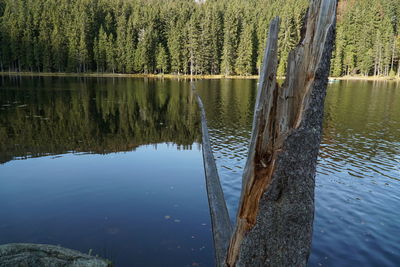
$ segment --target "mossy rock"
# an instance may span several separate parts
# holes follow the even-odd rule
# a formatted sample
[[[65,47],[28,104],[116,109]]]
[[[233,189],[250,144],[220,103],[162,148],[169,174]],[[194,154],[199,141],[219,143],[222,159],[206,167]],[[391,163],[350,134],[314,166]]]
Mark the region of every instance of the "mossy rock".
[[[36,266],[45,267],[111,267],[112,265],[109,261],[73,250],[53,245],[20,243],[10,244],[0,245],[0,267],[7,267],[11,266],[16,267],[38,267]]]

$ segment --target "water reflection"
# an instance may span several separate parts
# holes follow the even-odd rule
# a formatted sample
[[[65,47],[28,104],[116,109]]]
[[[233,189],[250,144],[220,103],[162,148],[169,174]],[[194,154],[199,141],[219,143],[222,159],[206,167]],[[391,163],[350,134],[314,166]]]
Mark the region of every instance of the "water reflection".
[[[214,262],[210,221],[205,187],[200,141],[199,114],[187,83],[167,80],[118,79],[38,78],[7,79],[3,77],[0,89],[0,157],[1,161],[0,168],[0,244],[16,242],[43,243],[55,244],[108,258],[117,266],[212,266]]]
[[[352,266],[356,265],[369,266],[396,266],[400,259],[398,252],[399,236],[394,234],[400,222],[400,218],[397,207],[400,199],[398,196],[400,176],[399,168],[400,164],[400,87],[398,83],[388,82],[343,82],[332,85],[329,89],[326,102],[324,128],[324,132],[317,169],[316,208],[316,214],[314,229],[313,251],[311,257],[311,264],[326,266]]]
[[[400,84],[392,82],[341,82],[330,84],[326,100],[323,136],[317,169],[316,190],[316,209],[313,248],[309,266],[395,266],[400,260],[398,253],[400,238],[397,234],[400,218],[398,210],[400,183]],[[246,80],[224,80],[220,81],[201,81],[201,89],[209,122],[212,141],[231,218],[234,221],[239,198],[241,185],[241,176],[245,162],[250,135],[256,88],[256,81]]]
[[[360,178],[372,178],[378,175],[392,179],[399,179],[399,174],[394,171],[398,164],[400,149],[400,91],[397,83],[371,82],[343,82],[331,86],[326,102],[324,128],[324,137],[320,152],[320,165],[319,172],[323,174],[335,172],[346,172],[352,176]]]
[[[70,152],[106,153],[124,151],[130,151],[143,144],[153,144],[171,142],[183,148],[189,149],[193,143],[200,141],[199,120],[197,108],[191,97],[191,91],[187,89],[187,84],[169,80],[162,81],[129,79],[37,78],[2,78],[0,97],[0,164],[16,158],[35,157],[52,154],[59,154]]]
[[[199,93],[204,100],[213,151],[215,156],[230,216],[232,222],[234,222],[236,214],[241,186],[242,173],[244,164],[247,157],[248,145],[250,139],[253,116],[253,112],[256,95],[256,80],[225,80],[219,81],[205,80],[198,82]]]
[[[132,79],[24,79],[4,82],[0,91],[0,151],[1,163],[23,157],[32,157],[69,152],[94,153],[102,154],[111,152],[137,150],[126,154],[90,155],[74,157],[70,154],[50,161],[51,157],[36,158],[25,161],[12,161],[0,166],[0,242],[29,241],[57,242],[86,251],[95,244],[97,249],[105,239],[110,246],[121,252],[116,258],[125,263],[149,264],[153,266],[212,266],[212,245],[201,155],[197,145],[200,139],[199,114],[190,92],[187,82]],[[398,209],[400,184],[400,84],[390,82],[339,82],[330,84],[326,101],[323,137],[317,169],[316,208],[313,245],[310,266],[394,266],[400,261],[399,251],[400,237],[397,233],[400,220]],[[213,147],[230,215],[234,220],[241,187],[241,176],[246,157],[251,128],[257,80],[205,80],[198,82],[197,87],[205,105]],[[159,144],[157,149],[139,145],[165,143],[176,143],[178,147]],[[102,224],[91,230],[90,222],[97,224],[100,216]],[[102,222],[110,213],[113,218],[112,222]],[[41,219],[31,220],[39,210]],[[72,227],[61,221],[75,221]],[[67,238],[62,232],[74,233]]]

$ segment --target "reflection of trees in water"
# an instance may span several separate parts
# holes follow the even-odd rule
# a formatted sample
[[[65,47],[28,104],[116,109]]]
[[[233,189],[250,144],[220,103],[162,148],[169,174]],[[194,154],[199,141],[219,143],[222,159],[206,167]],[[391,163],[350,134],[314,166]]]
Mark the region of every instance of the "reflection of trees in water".
[[[330,84],[326,100],[324,121],[323,138],[320,151],[320,167],[327,171],[340,171],[349,167],[363,171],[372,175],[377,171],[385,174],[392,172],[400,151],[400,96],[399,83],[392,82],[343,81]],[[242,171],[244,160],[247,156],[247,147],[250,136],[254,102],[256,95],[256,80],[208,80],[200,82],[199,86],[207,114],[213,147],[222,178],[222,183],[225,179],[241,179],[240,175]],[[372,166],[374,170],[367,169]],[[393,173],[389,175],[393,177]]]
[[[253,118],[253,112],[256,94],[256,80],[230,80],[205,80],[200,82],[199,86],[201,89],[200,93],[205,103],[204,103],[207,114],[209,120],[210,128],[222,128],[234,131],[233,129],[239,130],[238,135],[245,134],[242,132],[248,132],[245,137],[250,136],[251,126]],[[219,134],[228,136],[231,133],[223,132],[223,131]]]
[[[324,131],[319,158],[330,161],[320,165],[338,171],[343,168],[351,167],[363,171],[363,176],[372,171],[376,172],[379,171],[384,172],[393,169],[394,159],[400,152],[400,108],[400,92],[398,83],[388,82],[343,82],[333,84],[329,87],[325,105]]]
[[[223,160],[234,157],[238,160],[246,157],[248,143],[250,139],[251,129],[253,117],[253,112],[256,95],[256,80],[230,80],[206,80],[199,83],[201,97],[203,97],[211,134],[211,141],[217,157]]]
[[[141,145],[168,142],[174,143],[184,149],[190,148],[193,143],[200,141],[199,118],[196,103],[191,100],[191,93],[186,83],[168,80],[164,81],[136,79],[51,78],[33,78],[13,79],[3,78],[0,90],[0,162],[5,162],[15,157],[38,156],[49,154],[60,154],[69,151],[99,153],[105,153],[132,150]]]
[[[198,90],[201,95],[206,110],[211,141],[214,154],[217,161],[217,165],[228,208],[232,220],[234,220],[237,209],[240,193],[242,174],[247,154],[250,137],[253,118],[253,112],[257,89],[257,80],[250,80],[224,79],[222,80],[205,80],[198,83]]]

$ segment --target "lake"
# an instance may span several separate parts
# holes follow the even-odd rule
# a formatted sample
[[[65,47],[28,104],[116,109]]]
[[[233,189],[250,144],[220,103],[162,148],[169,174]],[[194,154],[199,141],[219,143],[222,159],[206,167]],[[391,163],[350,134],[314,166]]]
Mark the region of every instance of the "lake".
[[[0,244],[16,242],[49,243],[75,249],[110,259],[118,266],[214,266],[212,237],[203,169],[199,112],[188,81],[120,78],[58,78],[4,77],[0,78]],[[309,266],[396,266],[400,261],[400,209],[400,84],[392,82],[341,81],[329,84],[325,110],[324,132],[318,162],[316,182],[316,208],[313,243]],[[205,106],[214,153],[232,222],[234,220],[241,188],[241,175],[245,161],[250,135],[257,84],[257,80],[202,80],[195,82]]]

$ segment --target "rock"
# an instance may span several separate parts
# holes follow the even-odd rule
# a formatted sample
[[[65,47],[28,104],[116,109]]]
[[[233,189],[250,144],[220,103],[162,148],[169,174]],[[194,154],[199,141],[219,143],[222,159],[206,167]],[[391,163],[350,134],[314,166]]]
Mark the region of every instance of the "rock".
[[[0,245],[0,267],[34,267],[38,266],[43,267],[110,267],[113,265],[108,261],[73,250],[64,248],[58,246],[41,244],[16,243],[12,244]]]

